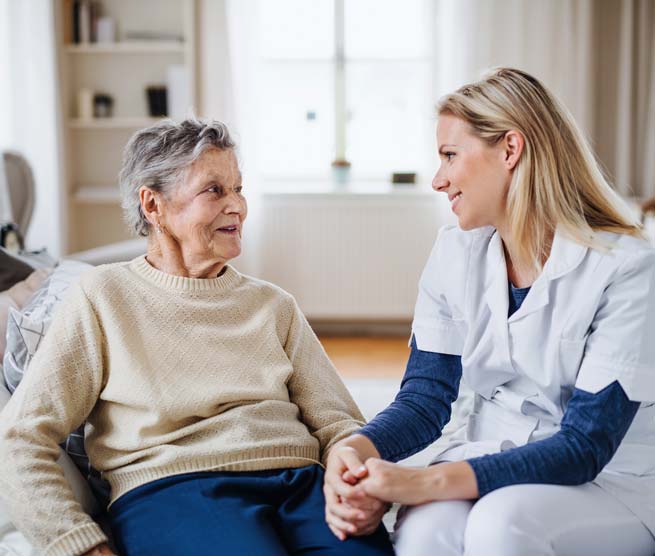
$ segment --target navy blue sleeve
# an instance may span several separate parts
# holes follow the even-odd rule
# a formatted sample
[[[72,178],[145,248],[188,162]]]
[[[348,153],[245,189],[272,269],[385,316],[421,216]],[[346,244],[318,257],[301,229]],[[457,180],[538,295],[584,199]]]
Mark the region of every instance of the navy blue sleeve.
[[[462,373],[461,356],[422,351],[418,349],[414,338],[412,337],[410,355],[400,389],[394,401],[358,432],[369,438],[380,453],[382,458],[391,461],[397,461],[418,452],[438,438],[451,417],[451,406],[457,397]]]
[[[593,480],[614,455],[633,420],[640,404],[629,400],[619,383],[615,381],[595,395],[576,388],[567,406],[559,431],[549,438],[499,453],[468,460],[475,472],[480,496],[505,486],[530,483],[539,484],[579,485]]]

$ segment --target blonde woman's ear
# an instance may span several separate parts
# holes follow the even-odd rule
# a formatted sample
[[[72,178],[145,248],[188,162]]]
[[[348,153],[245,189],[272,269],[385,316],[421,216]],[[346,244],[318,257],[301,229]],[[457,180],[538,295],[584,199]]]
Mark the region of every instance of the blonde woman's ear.
[[[510,130],[505,134],[504,141],[505,163],[509,171],[513,170],[520,159],[524,146],[525,141],[521,133],[515,130]]]

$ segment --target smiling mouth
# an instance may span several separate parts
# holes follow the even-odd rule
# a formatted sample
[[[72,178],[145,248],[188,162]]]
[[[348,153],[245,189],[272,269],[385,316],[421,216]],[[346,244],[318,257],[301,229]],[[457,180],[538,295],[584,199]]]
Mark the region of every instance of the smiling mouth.
[[[231,234],[235,234],[239,232],[239,227],[235,225],[231,226],[229,226],[218,228],[217,231],[223,233]]]
[[[455,195],[451,197],[449,197],[450,202],[453,203],[459,199],[462,195],[462,193],[460,192]]]

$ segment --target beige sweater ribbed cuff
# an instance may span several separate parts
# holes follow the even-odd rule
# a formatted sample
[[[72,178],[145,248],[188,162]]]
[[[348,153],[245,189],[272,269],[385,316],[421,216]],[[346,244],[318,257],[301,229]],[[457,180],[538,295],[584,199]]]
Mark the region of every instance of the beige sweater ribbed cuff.
[[[87,523],[64,534],[49,545],[44,551],[43,556],[80,556],[102,543],[107,542],[107,537],[97,523]]]

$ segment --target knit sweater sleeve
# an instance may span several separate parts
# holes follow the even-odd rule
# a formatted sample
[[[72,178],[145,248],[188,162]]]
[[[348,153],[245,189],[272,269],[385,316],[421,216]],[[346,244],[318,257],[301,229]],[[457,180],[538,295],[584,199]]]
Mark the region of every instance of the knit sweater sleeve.
[[[83,511],[56,461],[60,452],[59,443],[84,421],[94,406],[100,392],[102,380],[102,347],[100,327],[92,307],[81,287],[77,285],[71,288],[69,296],[57,313],[23,380],[0,415],[0,496],[7,507],[12,521],[35,546],[44,549],[44,556],[63,556],[80,555],[106,540],[101,528]]]
[[[291,320],[284,349],[293,367],[293,372],[288,382],[291,401],[296,404],[300,411],[300,418],[320,444],[321,460],[324,464],[330,449],[335,443],[359,429],[364,423],[364,418],[339,376],[309,324],[294,300],[290,299]]]

